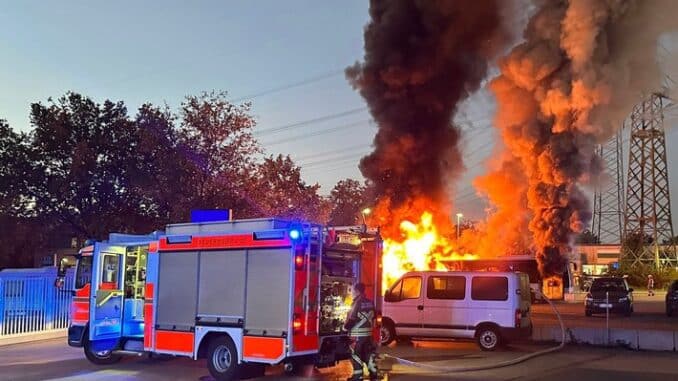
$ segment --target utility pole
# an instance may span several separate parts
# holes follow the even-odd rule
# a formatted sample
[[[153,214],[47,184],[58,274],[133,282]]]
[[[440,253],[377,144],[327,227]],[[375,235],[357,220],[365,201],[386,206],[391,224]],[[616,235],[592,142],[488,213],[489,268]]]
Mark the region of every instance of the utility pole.
[[[633,266],[643,265],[666,266],[677,266],[676,248],[673,242],[673,229],[671,215],[668,170],[665,141],[664,118],[664,109],[668,104],[668,98],[661,93],[654,93],[633,107],[631,119],[629,158],[624,225],[624,239],[622,249],[622,260]]]

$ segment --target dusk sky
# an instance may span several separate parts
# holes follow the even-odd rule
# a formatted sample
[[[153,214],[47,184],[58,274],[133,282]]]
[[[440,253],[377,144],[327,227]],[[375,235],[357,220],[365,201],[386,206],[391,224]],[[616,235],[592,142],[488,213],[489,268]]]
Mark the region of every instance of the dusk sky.
[[[70,90],[84,94],[100,102],[106,99],[126,101],[132,115],[142,102],[167,103],[175,109],[185,95],[214,90],[226,90],[235,101],[252,96],[253,110],[258,123],[254,133],[269,154],[290,154],[302,167],[306,182],[322,184],[322,193],[327,194],[338,180],[348,177],[362,179],[356,163],[369,150],[376,127],[370,124],[365,102],[349,85],[343,74],[343,69],[363,57],[363,28],[369,18],[367,1],[345,0],[340,2],[293,1],[249,1],[151,2],[122,1],[94,3],[85,1],[51,2],[28,1],[3,3],[0,7],[1,58],[0,63],[0,115],[15,129],[27,131],[31,128],[28,119],[30,103],[58,97]],[[458,210],[473,218],[484,217],[484,205],[475,195],[469,181],[482,170],[484,159],[492,152],[494,132],[489,128],[493,112],[493,103],[488,93],[481,93],[465,105],[456,119],[467,132],[463,146],[468,173],[458,184]],[[678,134],[675,128],[667,135],[675,221],[678,196]],[[278,133],[261,132],[281,128]]]

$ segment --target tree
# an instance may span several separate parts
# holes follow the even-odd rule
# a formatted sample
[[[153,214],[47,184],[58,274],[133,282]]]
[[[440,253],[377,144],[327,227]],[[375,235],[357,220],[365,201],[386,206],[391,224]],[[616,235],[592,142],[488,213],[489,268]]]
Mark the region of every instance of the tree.
[[[27,134],[14,132],[5,120],[0,120],[0,269],[6,267],[20,267],[31,266],[33,261],[33,253],[41,249],[44,245],[43,237],[45,226],[34,214],[28,188],[35,176],[30,158],[29,138]]]
[[[19,216],[24,216],[29,213],[30,199],[28,192],[28,187],[31,179],[34,178],[34,173],[30,158],[30,148],[27,134],[16,134],[10,127],[5,120],[0,119],[0,215]]]
[[[124,103],[106,100],[101,105],[79,94],[68,93],[56,101],[49,99],[48,104],[34,103],[31,107],[31,122],[34,127],[32,145],[34,160],[41,177],[31,186],[37,212],[68,226],[78,238],[104,238],[110,231],[135,232],[146,228],[140,215],[142,198],[130,189],[132,169],[139,165],[135,151],[139,144],[135,139],[135,125],[128,117]]]
[[[188,96],[181,106],[178,150],[183,164],[185,177],[177,186],[181,187],[180,193],[185,196],[183,209],[200,208],[232,208],[238,217],[254,216],[259,212],[254,201],[247,190],[253,183],[253,175],[256,170],[255,155],[262,151],[251,133],[256,122],[250,114],[250,103],[235,105],[227,100],[225,92],[212,92],[194,96]]]
[[[329,219],[329,225],[336,226],[340,226],[353,225],[357,223],[363,223],[361,215],[362,210],[367,206],[366,197],[366,187],[360,184],[357,180],[351,179],[345,179],[339,181],[334,187],[330,194],[330,203],[332,208]]]
[[[257,166],[256,174],[257,182],[257,200],[261,216],[273,216],[298,220],[312,221],[318,223],[326,223],[328,218],[330,209],[328,201],[322,198],[318,193],[319,184],[307,185],[301,177],[301,170],[292,160],[289,156],[278,155],[277,157],[270,156]]]
[[[160,227],[172,222],[177,222],[188,215],[184,202],[189,196],[181,191],[188,191],[188,187],[176,186],[191,177],[187,172],[186,161],[178,146],[178,140],[179,132],[175,124],[176,118],[167,107],[162,108],[149,104],[144,104],[139,109],[134,121],[136,127],[134,140],[139,143],[135,150],[138,161],[138,166],[131,169],[131,189],[141,196],[140,208],[148,221],[146,225]]]

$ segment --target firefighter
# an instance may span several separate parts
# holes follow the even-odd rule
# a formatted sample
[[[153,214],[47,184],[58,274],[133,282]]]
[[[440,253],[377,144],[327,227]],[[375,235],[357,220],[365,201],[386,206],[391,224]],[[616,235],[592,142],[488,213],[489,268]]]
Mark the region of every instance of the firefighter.
[[[363,380],[363,367],[366,363],[370,376],[370,380],[377,380],[376,353],[376,347],[372,335],[375,319],[375,310],[374,303],[364,295],[366,286],[362,283],[358,283],[353,286],[352,291],[353,302],[344,327],[348,332],[351,339],[351,360],[353,368],[353,374],[347,381]]]

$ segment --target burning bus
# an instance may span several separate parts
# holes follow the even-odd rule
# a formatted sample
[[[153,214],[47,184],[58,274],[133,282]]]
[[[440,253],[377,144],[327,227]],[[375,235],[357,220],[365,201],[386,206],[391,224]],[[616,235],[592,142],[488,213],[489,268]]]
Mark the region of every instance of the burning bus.
[[[538,270],[538,264],[534,255],[512,255],[493,258],[471,259],[451,259],[442,261],[448,270],[453,271],[483,271],[506,272],[519,272],[527,274],[529,279],[532,297],[533,302],[542,300],[541,293],[545,295],[550,299],[563,299],[566,292],[568,292],[574,283],[573,280],[573,272],[569,264],[562,267],[558,274],[551,277],[543,277]]]

